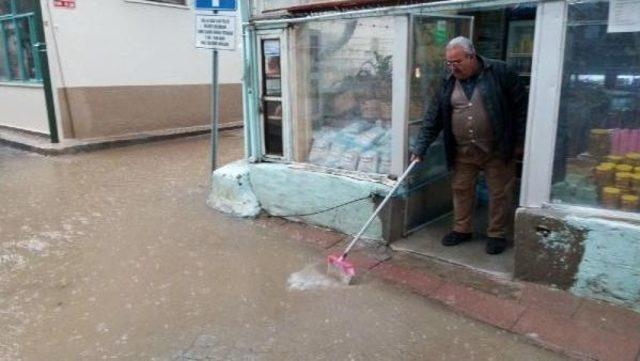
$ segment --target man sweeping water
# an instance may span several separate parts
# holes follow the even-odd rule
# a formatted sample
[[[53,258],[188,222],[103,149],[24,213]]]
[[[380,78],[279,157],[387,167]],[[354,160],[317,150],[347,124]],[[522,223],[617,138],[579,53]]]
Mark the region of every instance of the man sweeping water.
[[[470,39],[458,37],[451,40],[446,47],[446,64],[448,71],[441,87],[425,114],[416,146],[412,151],[411,159],[420,162],[431,144],[444,131],[444,141],[448,167],[453,170],[452,181],[454,216],[453,230],[442,239],[443,246],[454,246],[472,239],[476,180],[480,171],[484,171],[489,190],[489,225],[487,230],[488,240],[485,251],[489,254],[501,254],[507,246],[506,232],[512,209],[512,201],[515,179],[515,154],[521,152],[525,130],[527,103],[526,92],[516,73],[508,69],[506,63],[478,56]]]

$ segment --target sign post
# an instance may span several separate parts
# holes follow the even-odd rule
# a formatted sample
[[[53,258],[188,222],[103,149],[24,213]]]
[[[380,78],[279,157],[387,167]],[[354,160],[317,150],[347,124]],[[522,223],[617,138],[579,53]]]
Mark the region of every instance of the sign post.
[[[236,11],[236,0],[196,0],[196,30],[195,39],[197,48],[212,49],[212,82],[211,137],[211,155],[210,159],[211,163],[211,171],[215,171],[217,167],[219,115],[218,50],[235,50],[236,42],[236,16],[218,15],[219,11]]]

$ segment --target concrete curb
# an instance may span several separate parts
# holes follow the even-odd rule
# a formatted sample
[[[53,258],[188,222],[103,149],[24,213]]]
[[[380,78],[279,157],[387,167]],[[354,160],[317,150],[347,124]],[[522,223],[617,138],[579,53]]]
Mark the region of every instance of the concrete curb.
[[[508,283],[516,292],[495,294],[442,275],[427,271],[395,257],[385,260],[370,248],[362,247],[351,253],[350,259],[365,277],[373,277],[411,291],[428,299],[439,303],[455,312],[522,336],[535,344],[579,360],[626,361],[640,361],[640,314],[623,308],[575,296],[568,292],[551,288],[541,285],[515,281]],[[326,255],[340,251],[348,237],[338,233],[280,220],[278,224],[294,234],[293,238],[312,246]],[[425,259],[414,255],[403,255],[421,263],[425,263]],[[488,282],[500,282],[490,279],[488,275],[480,275]]]
[[[61,144],[50,144],[47,139],[40,136],[36,136],[15,130],[0,129],[0,143],[13,148],[31,152],[47,156],[55,156],[80,153],[140,144],[151,142],[169,140],[179,138],[197,136],[210,133],[210,127],[205,126],[201,127],[196,127],[135,134],[128,136],[81,141],[74,141],[73,143]],[[242,128],[242,124],[221,125],[220,131]]]

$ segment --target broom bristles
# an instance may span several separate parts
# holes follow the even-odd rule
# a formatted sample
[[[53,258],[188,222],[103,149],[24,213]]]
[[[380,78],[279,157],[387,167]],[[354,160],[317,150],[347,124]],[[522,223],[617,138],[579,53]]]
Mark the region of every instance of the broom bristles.
[[[333,255],[328,256],[328,265],[327,274],[335,278],[344,284],[349,285],[352,281],[355,276],[355,269],[351,263],[344,260],[343,254],[339,256]]]

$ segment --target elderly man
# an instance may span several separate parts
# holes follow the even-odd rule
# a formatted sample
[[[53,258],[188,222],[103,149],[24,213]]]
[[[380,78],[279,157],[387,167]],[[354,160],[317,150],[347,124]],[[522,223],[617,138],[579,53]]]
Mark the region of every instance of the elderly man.
[[[411,157],[420,161],[431,144],[443,130],[448,167],[453,170],[452,181],[454,216],[453,230],[441,240],[444,246],[457,245],[472,238],[476,180],[480,171],[484,171],[489,190],[489,225],[487,230],[488,240],[485,251],[489,254],[503,253],[507,245],[505,235],[512,209],[512,199],[515,176],[514,157],[522,148],[526,116],[527,98],[525,90],[519,81],[517,74],[507,68],[506,63],[478,56],[470,39],[458,37],[450,41],[446,48],[446,65],[449,70],[438,93],[431,103],[424,118],[420,134]]]

